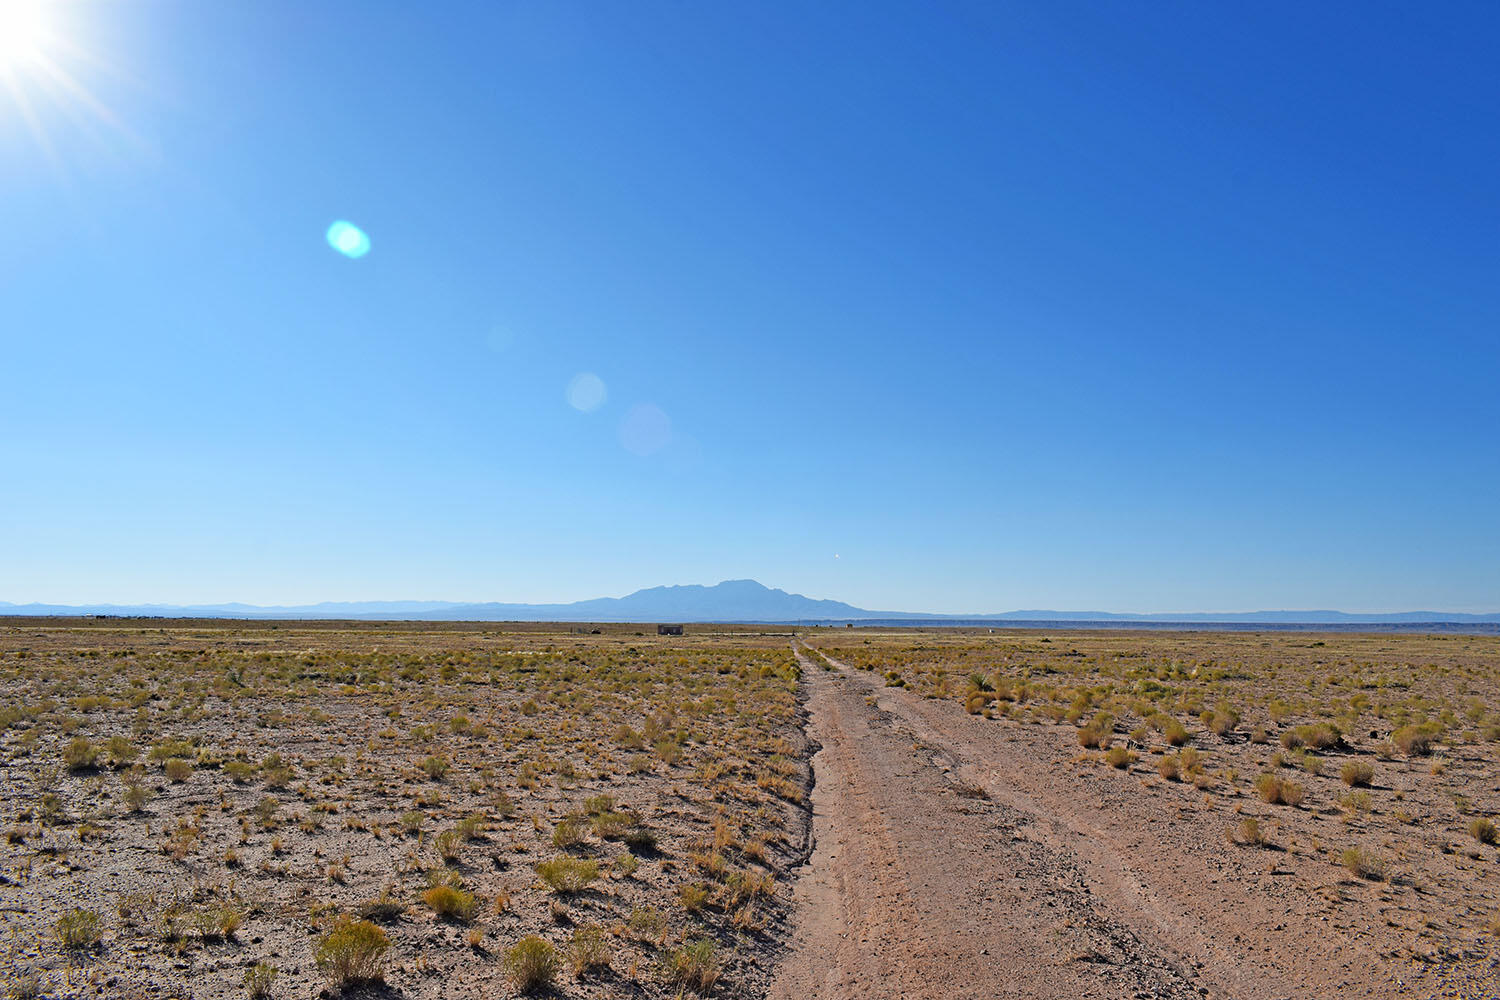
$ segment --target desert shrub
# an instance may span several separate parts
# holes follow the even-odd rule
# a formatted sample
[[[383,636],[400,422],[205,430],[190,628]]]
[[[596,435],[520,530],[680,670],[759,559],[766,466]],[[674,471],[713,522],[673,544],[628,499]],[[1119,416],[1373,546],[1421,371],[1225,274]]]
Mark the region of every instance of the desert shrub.
[[[1175,781],[1180,779],[1180,765],[1179,758],[1175,755],[1165,755],[1158,760],[1157,767],[1158,773],[1166,780]]]
[[[1365,848],[1356,846],[1346,849],[1343,853],[1341,859],[1343,865],[1347,870],[1361,878],[1377,881],[1385,881],[1386,867],[1384,859]]]
[[[611,955],[607,936],[599,926],[589,925],[575,929],[568,946],[568,959],[574,975],[580,978],[593,969],[606,968],[610,965]]]
[[[70,771],[76,772],[90,770],[94,768],[101,753],[101,749],[88,740],[80,737],[72,740],[64,749],[62,753],[63,761]]]
[[[429,756],[422,761],[420,765],[423,772],[432,780],[439,781],[443,779],[450,769],[450,762],[442,756]]]
[[[558,822],[552,831],[552,843],[558,850],[564,850],[582,843],[586,836],[589,824],[586,818],[577,815],[567,817]]]
[[[1162,729],[1164,739],[1170,746],[1179,747],[1184,745],[1191,739],[1187,730],[1179,721],[1171,720]]]
[[[1468,826],[1468,833],[1479,842],[1494,845],[1500,837],[1497,833],[1497,826],[1490,818],[1480,817],[1471,821]]]
[[[1113,716],[1106,712],[1100,712],[1087,724],[1078,730],[1078,740],[1081,745],[1088,748],[1094,748],[1106,745],[1114,730],[1114,721]]]
[[[171,782],[180,784],[186,781],[192,774],[194,769],[192,763],[186,759],[173,757],[167,760],[164,765],[164,771],[167,777]]]
[[[65,950],[74,951],[89,950],[97,946],[102,937],[102,919],[97,912],[75,907],[64,912],[54,924],[54,930],[61,945]]]
[[[457,830],[445,830],[438,834],[434,841],[434,849],[446,864],[456,863],[460,858],[462,850],[463,839]]]
[[[226,764],[223,769],[225,773],[234,784],[241,785],[246,784],[252,780],[257,771],[256,767],[248,762],[236,760]]]
[[[484,826],[487,818],[483,812],[477,812],[471,814],[457,824],[456,831],[466,841],[480,840],[485,837]]]
[[[1254,782],[1255,791],[1263,801],[1274,804],[1279,803],[1295,807],[1304,800],[1304,789],[1298,784],[1271,774],[1261,774]]]
[[[429,889],[423,895],[423,901],[439,915],[443,917],[467,923],[473,920],[479,908],[479,904],[473,894],[452,886],[439,884]]]
[[[655,834],[645,827],[635,826],[626,832],[622,838],[624,843],[631,849],[640,853],[650,854],[656,850],[657,844]]]
[[[1109,749],[1106,754],[1106,762],[1112,767],[1119,769],[1125,769],[1137,758],[1123,746],[1117,746]]]
[[[1315,750],[1322,750],[1337,745],[1340,739],[1338,731],[1328,723],[1311,723],[1297,726],[1283,733],[1280,740],[1283,747],[1290,750],[1306,747]]]
[[[657,908],[648,906],[634,909],[627,922],[628,929],[635,936],[650,940],[661,940],[667,932],[668,924],[666,916]]]
[[[332,929],[321,940],[314,955],[317,966],[333,987],[383,980],[384,955],[391,943],[385,932],[373,923],[341,917]]]
[[[701,884],[685,884],[680,887],[679,896],[681,903],[685,910],[690,913],[697,913],[706,905],[709,897],[709,890]]]
[[[1433,744],[1441,730],[1441,726],[1436,723],[1429,722],[1420,724],[1412,724],[1400,727],[1392,735],[1392,741],[1406,757],[1425,756],[1431,752]]]
[[[406,910],[406,906],[394,897],[391,885],[386,885],[377,897],[358,906],[356,911],[360,918],[376,922],[391,922],[400,917]]]
[[[265,962],[258,962],[246,970],[243,980],[244,987],[250,1000],[265,1000],[271,996],[272,986],[277,976],[277,971],[275,967]]]
[[[131,812],[140,812],[150,801],[153,793],[148,787],[138,781],[130,781],[125,785],[124,800],[127,807]]]
[[[1268,843],[1268,839],[1260,827],[1257,819],[1250,817],[1245,817],[1240,820],[1234,835],[1235,842],[1252,846],[1263,846]]]
[[[1373,779],[1375,770],[1373,763],[1362,760],[1352,760],[1344,763],[1340,770],[1340,778],[1348,787],[1365,786],[1370,785]]]
[[[1222,703],[1210,714],[1205,726],[1215,734],[1222,737],[1232,733],[1238,726],[1240,719],[1239,713],[1233,708],[1227,704]]]
[[[684,986],[700,994],[706,994],[719,978],[720,972],[713,941],[706,938],[701,938],[667,953],[662,960],[666,978],[675,985]]]
[[[421,811],[413,810],[403,813],[399,819],[399,824],[404,834],[411,836],[420,832],[425,816]]]
[[[538,875],[551,890],[560,894],[568,894],[580,892],[599,877],[597,861],[567,857],[559,857],[554,859],[537,864],[536,869]]]
[[[634,817],[627,813],[619,812],[611,810],[600,813],[593,817],[593,833],[601,839],[617,839],[624,835],[634,823]]]
[[[551,986],[556,977],[559,963],[556,949],[544,939],[534,934],[522,939],[506,951],[504,963],[507,978],[515,990],[523,993],[534,992]]]

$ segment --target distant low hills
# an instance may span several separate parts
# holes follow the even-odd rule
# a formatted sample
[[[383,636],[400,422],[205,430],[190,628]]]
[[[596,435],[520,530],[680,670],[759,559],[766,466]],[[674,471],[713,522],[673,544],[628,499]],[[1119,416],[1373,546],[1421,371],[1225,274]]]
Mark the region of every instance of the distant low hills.
[[[260,606],[237,603],[214,605],[60,605],[0,603],[0,615],[31,616],[213,617],[218,618],[517,621],[790,623],[882,621],[944,624],[1022,622],[1238,624],[1332,625],[1343,626],[1363,624],[1408,625],[1421,623],[1500,624],[1500,614],[1469,614],[1421,611],[1385,614],[1354,614],[1337,611],[1264,611],[1229,613],[1129,614],[1084,611],[1024,610],[994,614],[950,615],[867,610],[834,600],[819,600],[765,586],[753,580],[732,580],[713,585],[660,586],[637,591],[622,598],[601,598],[564,604],[474,603],[421,601],[365,602],[332,602],[292,606]]]

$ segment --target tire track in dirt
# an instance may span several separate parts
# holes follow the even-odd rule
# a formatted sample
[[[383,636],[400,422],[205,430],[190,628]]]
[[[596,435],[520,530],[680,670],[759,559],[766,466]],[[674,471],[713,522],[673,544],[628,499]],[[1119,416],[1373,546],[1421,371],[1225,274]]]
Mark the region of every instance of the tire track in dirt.
[[[813,852],[794,889],[793,943],[768,992],[774,1000],[813,998],[1100,997],[1198,997],[1191,969],[1149,946],[1095,896],[1078,857],[1035,833],[1045,825],[1026,809],[994,801],[960,777],[948,751],[914,735],[911,726],[875,706],[876,687],[853,672],[830,670],[800,655],[808,690],[809,736],[822,746],[813,759]]]

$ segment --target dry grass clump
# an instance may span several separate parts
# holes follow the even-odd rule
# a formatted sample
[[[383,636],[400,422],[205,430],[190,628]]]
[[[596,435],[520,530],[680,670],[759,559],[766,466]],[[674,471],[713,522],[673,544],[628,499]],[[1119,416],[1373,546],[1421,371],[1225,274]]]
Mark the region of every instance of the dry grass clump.
[[[477,914],[480,904],[473,894],[455,886],[447,884],[438,884],[427,890],[423,895],[423,902],[431,908],[438,916],[464,923],[470,923]]]
[[[692,990],[702,995],[708,993],[720,976],[720,969],[713,941],[705,938],[700,938],[667,953],[663,958],[664,971],[669,982]]]
[[[1372,783],[1375,772],[1374,764],[1366,760],[1351,760],[1344,763],[1340,770],[1340,778],[1348,787],[1368,786]]]
[[[599,878],[598,863],[591,859],[581,859],[563,856],[536,864],[536,872],[543,882],[553,891],[560,894],[574,894],[582,891]]]
[[[1273,804],[1279,803],[1295,807],[1300,805],[1306,795],[1303,787],[1298,783],[1267,773],[1259,776],[1255,779],[1254,786],[1257,794],[1263,801]]]
[[[559,966],[559,957],[553,945],[538,935],[527,935],[506,951],[504,965],[507,979],[514,989],[522,993],[534,993],[551,986],[556,978]]]
[[[1341,863],[1350,872],[1358,877],[1374,881],[1384,881],[1386,877],[1386,863],[1380,855],[1363,847],[1355,846],[1345,850],[1341,857]]]
[[[611,961],[611,953],[608,938],[603,929],[595,925],[586,925],[576,929],[569,942],[567,950],[568,961],[575,977],[581,978],[594,970],[609,968]]]
[[[1305,748],[1316,750],[1323,750],[1336,746],[1340,741],[1340,733],[1330,724],[1320,722],[1296,726],[1282,733],[1280,740],[1282,746],[1289,750]]]
[[[1107,746],[1114,731],[1115,720],[1113,716],[1106,712],[1100,712],[1093,717],[1090,722],[1078,730],[1078,740],[1081,745],[1088,748]]]
[[[1106,754],[1106,762],[1112,767],[1119,769],[1126,769],[1137,759],[1135,754],[1131,752],[1126,748],[1121,746],[1110,747]]]
[[[1392,741],[1399,750],[1408,757],[1425,756],[1431,753],[1433,745],[1441,731],[1441,726],[1436,723],[1429,722],[1425,723],[1404,725],[1392,733]]]
[[[102,939],[103,929],[102,919],[98,913],[75,907],[64,912],[57,920],[54,925],[55,934],[62,948],[69,951],[82,951],[94,949]]]
[[[1270,840],[1268,836],[1261,828],[1257,819],[1252,817],[1242,817],[1231,837],[1235,842],[1244,845],[1261,847],[1270,846]]]
[[[85,738],[79,737],[72,740],[65,748],[62,754],[63,761],[70,771],[79,772],[93,769],[101,754],[101,749]]]
[[[385,931],[369,921],[341,917],[330,931],[321,938],[315,954],[315,963],[331,986],[337,989],[350,985],[382,981],[384,977],[384,955],[390,946],[390,940]]]
[[[250,1000],[265,1000],[272,996],[272,989],[278,973],[275,967],[265,962],[257,962],[246,970],[242,983]]]
[[[1490,819],[1486,817],[1472,819],[1467,828],[1469,835],[1481,843],[1493,845],[1500,841],[1500,835],[1497,831],[1496,824]]]

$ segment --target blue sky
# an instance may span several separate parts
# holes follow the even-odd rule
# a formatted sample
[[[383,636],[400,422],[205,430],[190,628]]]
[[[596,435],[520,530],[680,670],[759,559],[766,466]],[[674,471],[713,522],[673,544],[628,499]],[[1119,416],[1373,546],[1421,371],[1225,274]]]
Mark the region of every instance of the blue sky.
[[[894,4],[83,2],[43,2],[39,51],[10,52],[0,100],[0,600],[302,603],[328,599],[577,600],[657,584],[741,578],[879,609],[973,612],[1033,608],[1171,611],[1285,608],[1500,610],[1500,132],[1494,125],[1500,16],[1491,4]],[[370,252],[350,260],[324,239],[338,219],[368,233]]]

